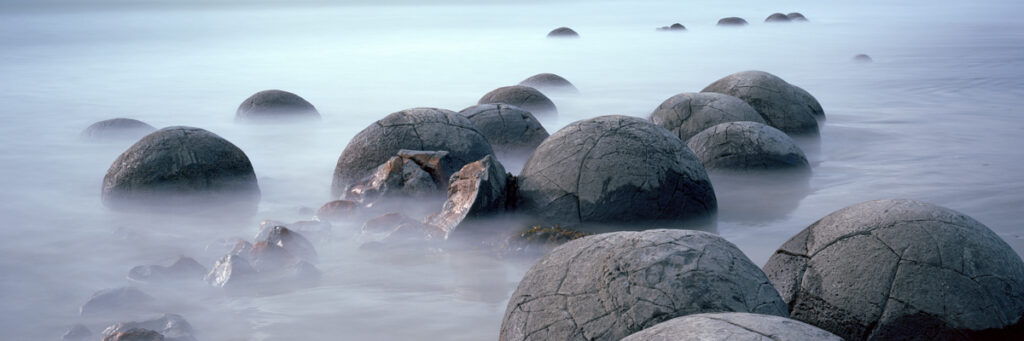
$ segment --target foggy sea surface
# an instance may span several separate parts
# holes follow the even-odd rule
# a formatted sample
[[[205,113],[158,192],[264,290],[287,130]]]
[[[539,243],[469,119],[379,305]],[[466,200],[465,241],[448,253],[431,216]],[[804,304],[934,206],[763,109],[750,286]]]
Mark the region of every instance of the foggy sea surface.
[[[681,92],[696,92],[724,75],[747,70],[766,70],[812,93],[822,104],[827,115],[819,141],[800,141],[812,165],[812,175],[803,181],[785,181],[766,175],[711,174],[719,199],[718,233],[741,248],[755,264],[763,265],[773,251],[795,233],[834,210],[867,200],[886,198],[918,199],[958,210],[989,226],[1020,254],[1024,251],[1020,219],[1024,210],[1024,116],[1019,108],[1024,95],[1024,12],[1016,1],[889,1],[563,2],[410,5],[260,4],[94,6],[0,1],[0,218],[0,340],[56,340],[71,325],[84,323],[96,334],[113,322],[139,320],[165,312],[182,314],[193,326],[199,340],[314,340],[361,339],[485,340],[496,339],[507,300],[532,261],[440,250],[431,254],[361,253],[356,235],[361,222],[334,225],[334,241],[316,244],[324,277],[317,287],[260,296],[231,296],[198,282],[185,287],[136,284],[124,278],[131,266],[164,263],[178,255],[191,256],[207,267],[226,252],[215,241],[230,238],[252,239],[262,218],[290,222],[310,218],[300,207],[316,208],[329,200],[331,179],[337,157],[354,134],[387,114],[411,107],[438,107],[457,111],[472,105],[486,92],[544,71],[559,74],[579,87],[581,95],[550,95],[561,115],[542,122],[551,134],[572,121],[610,114],[645,117],[666,98]],[[100,184],[109,165],[133,142],[87,143],[77,137],[92,122],[116,117],[136,118],[158,127],[184,125],[205,128],[238,145],[251,159],[263,194],[258,214],[246,219],[207,219],[112,212],[100,203]],[[234,112],[241,100],[263,89],[282,89],[299,94],[316,106],[324,118],[318,125],[235,125]],[[113,317],[81,317],[77,309],[97,290],[133,284],[157,298],[152,313]],[[810,23],[763,24],[770,13],[801,11]],[[544,39],[547,32],[559,26],[570,26],[583,36],[576,40]],[[742,28],[715,28],[718,18],[740,16],[752,23]],[[688,32],[655,32],[655,27],[684,23]],[[875,62],[861,65],[850,60],[862,52]],[[509,170],[521,169],[523,160],[505,163]]]

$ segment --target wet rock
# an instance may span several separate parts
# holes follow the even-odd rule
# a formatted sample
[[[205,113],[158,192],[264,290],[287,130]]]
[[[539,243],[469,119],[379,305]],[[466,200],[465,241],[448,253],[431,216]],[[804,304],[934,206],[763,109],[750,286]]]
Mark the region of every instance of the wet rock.
[[[458,169],[467,163],[475,161],[493,153],[491,147],[485,138],[467,118],[448,110],[428,108],[416,108],[393,113],[371,125],[353,137],[339,158],[332,183],[332,193],[336,196],[341,196],[352,184],[369,176],[381,165],[393,157],[402,149],[417,150],[446,151],[453,162],[445,169]]]
[[[749,121],[761,123],[766,123],[757,112],[744,101],[732,96],[715,93],[682,93],[671,97],[663,102],[652,113],[649,118],[654,123],[675,133],[681,140],[685,141],[700,132],[717,124],[736,121]]]
[[[180,256],[169,266],[159,265],[145,265],[133,267],[128,274],[129,279],[145,282],[179,281],[184,280],[201,280],[207,272],[206,268],[190,257]]]
[[[265,242],[256,242],[248,252],[247,258],[254,269],[259,272],[275,271],[300,261],[300,259],[281,246],[263,241]]]
[[[83,341],[90,340],[92,333],[87,327],[81,324],[77,324],[68,329],[62,336],[62,341]]]
[[[283,226],[302,235],[311,241],[325,241],[330,239],[332,234],[333,226],[329,223],[325,221],[311,220],[298,221],[290,223],[283,223],[278,221],[266,220],[259,224],[259,231],[254,240],[265,240],[275,226]]]
[[[531,87],[520,85],[515,85],[498,88],[484,95],[478,102],[478,104],[492,104],[501,103],[518,107],[531,113],[537,118],[553,117],[557,115],[557,109],[554,103],[546,96],[538,90]]]
[[[85,129],[81,134],[81,139],[96,141],[125,140],[137,140],[157,130],[156,128],[148,124],[138,120],[126,118],[115,118],[94,123]]]
[[[855,62],[862,63],[869,63],[873,62],[873,59],[869,56],[865,54],[858,54],[853,57],[853,61]]]
[[[512,255],[531,256],[546,254],[555,248],[570,241],[590,235],[589,233],[581,232],[572,229],[564,228],[558,226],[548,227],[537,225],[511,236],[507,239],[502,247],[501,253]]]
[[[514,106],[503,104],[481,104],[464,109],[459,112],[470,120],[488,140],[499,159],[505,159],[520,158],[531,154],[549,134],[535,117],[529,112]]]
[[[318,256],[312,243],[299,233],[291,230],[283,226],[274,226],[267,231],[265,239],[257,239],[257,242],[265,242],[283,248],[293,255],[314,264],[318,262]]]
[[[792,18],[788,17],[786,14],[780,13],[773,13],[765,19],[766,24],[767,23],[773,23],[791,22]]]
[[[108,207],[115,209],[143,209],[167,212],[215,212],[222,214],[232,209],[250,212],[255,210],[260,198],[260,192],[252,166],[244,152],[228,141],[204,129],[179,126],[164,128],[144,137],[119,156],[112,164],[103,180],[102,201]]]
[[[549,32],[547,36],[549,38],[578,38],[579,34],[575,31],[570,28],[566,27],[559,27]]]
[[[410,160],[395,156],[380,166],[368,177],[350,186],[344,193],[344,197],[354,201],[365,207],[373,207],[378,200],[390,198],[427,197],[440,192],[439,184],[435,182],[433,178],[417,164]]]
[[[696,218],[706,218],[714,212],[717,206],[713,189],[704,168],[690,150],[671,132],[643,119],[623,116],[603,116],[572,123],[545,140],[527,162],[518,178],[518,209],[544,224],[577,225],[583,223],[617,224],[622,226],[678,226],[682,222]]]
[[[407,160],[413,161],[417,165],[425,172],[429,174],[436,184],[442,188],[446,188],[451,175],[458,171],[461,167],[460,163],[451,157],[447,151],[435,151],[413,150],[402,149],[398,152],[397,156]]]
[[[742,26],[749,25],[747,21],[741,18],[737,17],[728,17],[720,19],[717,23],[717,26]]]
[[[127,310],[128,311],[139,310],[140,307],[147,305],[155,299],[151,296],[144,293],[137,288],[129,287],[120,287],[118,288],[104,289],[96,292],[91,296],[87,302],[80,307],[80,314],[83,316],[109,313]]]
[[[701,92],[709,92],[720,93],[737,97],[746,102],[757,111],[769,125],[789,134],[804,135],[817,135],[819,130],[817,120],[800,93],[790,84],[778,77],[769,73],[760,71],[745,71],[730,75],[718,80],[704,88]]]
[[[510,299],[501,327],[499,340],[616,340],[675,317],[706,312],[747,312],[788,317],[787,308],[764,274],[735,246],[722,238],[709,233],[687,230],[649,230],[640,232],[617,232],[594,235],[571,241],[557,248],[534,264],[521,281]]]
[[[245,257],[249,254],[250,251],[253,247],[252,243],[244,240],[239,240],[233,246],[228,254],[231,255],[235,255]]]
[[[633,334],[622,341],[665,341],[688,340],[730,340],[797,341],[808,340],[831,341],[843,341],[838,336],[808,324],[796,320],[777,316],[734,312],[732,313],[712,313],[696,314],[678,317]]]
[[[257,278],[257,272],[243,256],[235,254],[230,254],[223,257],[217,261],[206,276],[205,281],[213,286],[228,289],[244,288],[253,283]]]
[[[558,75],[551,73],[541,73],[532,76],[520,82],[519,85],[530,87],[546,92],[552,92],[579,93],[578,89],[570,82],[566,79]]]
[[[325,203],[316,212],[315,218],[322,221],[339,222],[347,220],[354,214],[357,202],[350,200],[336,200]]]
[[[809,169],[809,164],[803,152],[790,137],[781,131],[766,125],[754,122],[728,122],[713,126],[689,139],[687,145],[707,169],[750,170],[775,169]]]
[[[159,333],[155,331],[138,328],[120,332],[104,337],[101,341],[165,341],[165,338]]]
[[[102,333],[104,337],[108,337],[133,330],[147,330],[160,333],[165,341],[193,341],[197,340],[193,336],[193,328],[181,315],[173,314],[165,314],[158,318],[148,320],[133,322],[123,322],[112,325],[106,328]]]
[[[317,282],[322,276],[321,272],[310,262],[296,256],[287,249],[276,244],[263,241],[255,243],[249,251],[248,258],[255,272],[246,284],[239,289],[251,290],[256,289],[273,291],[277,290],[308,286]]]
[[[443,232],[443,239],[447,239],[465,220],[488,216],[494,216],[504,213],[509,206],[507,193],[508,187],[508,179],[512,175],[507,173],[501,164],[489,155],[480,160],[466,165],[458,172],[453,175],[447,192],[447,199],[443,205],[440,213],[429,216],[426,220],[426,224],[435,226]]]
[[[306,120],[320,120],[320,115],[314,106],[300,96],[290,92],[279,90],[264,90],[254,94],[242,102],[236,112],[236,122],[260,122]]]
[[[1001,238],[976,220],[953,210],[917,201],[895,199],[870,201],[847,207],[830,214],[806,228],[782,245],[768,261],[764,270],[791,309],[792,317],[827,330],[848,340],[891,340],[974,339],[1001,333],[1016,334],[1007,339],[1021,339],[1024,331],[1024,262]]]
[[[803,21],[805,22],[809,20],[802,14],[798,12],[791,12],[793,13],[788,13],[787,16],[790,20],[795,21]]]
[[[799,96],[804,100],[808,107],[811,111],[812,115],[819,120],[824,120],[825,116],[823,108],[819,102],[808,92],[802,88],[796,85],[792,85],[793,88]]]
[[[406,224],[415,224],[420,222],[403,214],[399,213],[387,213],[370,219],[365,222],[361,229],[363,233],[378,233],[389,234],[398,229],[399,226]]]

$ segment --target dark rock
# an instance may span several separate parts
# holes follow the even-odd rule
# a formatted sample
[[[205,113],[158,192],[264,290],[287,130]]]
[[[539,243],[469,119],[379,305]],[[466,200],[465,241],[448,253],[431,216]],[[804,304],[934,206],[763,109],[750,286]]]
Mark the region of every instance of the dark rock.
[[[475,161],[493,153],[491,147],[485,138],[467,118],[447,110],[428,108],[416,108],[393,113],[371,125],[353,137],[339,158],[335,171],[332,186],[332,195],[341,196],[353,183],[368,177],[381,165],[393,157],[402,149],[446,151],[453,162],[445,169],[458,169],[467,163]]]
[[[133,329],[116,333],[107,336],[102,339],[102,341],[165,341],[163,335],[155,331],[144,329]]]
[[[769,125],[789,134],[810,135],[817,135],[819,131],[817,120],[814,114],[800,93],[790,84],[778,77],[769,73],[760,71],[745,71],[730,75],[718,80],[704,88],[701,92],[712,92],[725,94],[737,97],[751,105]]]
[[[551,73],[541,73],[530,77],[520,82],[519,85],[531,87],[546,92],[555,92],[578,93],[578,89],[570,82],[561,76]]]
[[[862,63],[869,63],[873,62],[873,59],[869,56],[865,54],[858,54],[853,57],[853,61],[855,62]]]
[[[790,20],[795,21],[803,21],[805,22],[809,20],[802,14],[798,12],[791,12],[793,13],[788,13],[787,16]]]
[[[528,256],[543,255],[548,253],[556,247],[573,240],[581,238],[591,234],[557,226],[547,227],[537,225],[529,228],[508,238],[503,246],[503,253],[514,255]]]
[[[264,90],[254,94],[242,102],[236,112],[236,121],[243,122],[259,122],[320,119],[320,115],[314,106],[300,96],[290,92],[279,90]]]
[[[791,22],[792,18],[789,17],[785,14],[781,13],[773,13],[765,19],[766,24],[767,23],[771,23],[773,22],[777,23],[786,22]]]
[[[157,265],[147,265],[137,266],[131,269],[128,274],[129,279],[145,282],[180,281],[181,280],[201,280],[207,272],[206,268],[190,257],[180,256],[169,266]]]
[[[316,213],[316,219],[323,221],[338,222],[345,221],[353,215],[357,203],[350,200],[335,200],[326,203],[319,208]]]
[[[686,30],[686,27],[683,25],[679,23],[675,23],[669,26],[670,31],[671,30],[677,30],[682,31]]]
[[[461,167],[457,161],[451,157],[447,151],[435,151],[413,150],[402,149],[398,152],[397,156],[407,160],[413,161],[417,165],[424,171],[430,175],[434,182],[441,188],[446,188],[451,175],[458,171]]]
[[[116,140],[137,140],[155,131],[156,128],[148,124],[138,120],[126,118],[115,118],[94,123],[85,129],[81,134],[82,139],[99,141]]]
[[[155,299],[151,296],[144,293],[138,289],[131,287],[118,287],[120,288],[104,289],[93,294],[86,303],[80,307],[80,313],[82,316],[116,312],[124,310],[139,310],[140,306],[146,306]]]
[[[264,242],[256,242],[249,251],[247,258],[254,269],[258,272],[269,272],[284,268],[301,260],[281,246],[263,241]]]
[[[231,208],[249,212],[254,211],[260,199],[260,192],[251,163],[243,151],[228,141],[206,130],[188,127],[167,127],[146,136],[129,148],[114,161],[103,180],[102,197],[104,205],[116,209],[137,209],[141,208],[169,212],[215,211],[221,213]]]
[[[529,156],[549,134],[535,117],[529,112],[514,106],[503,104],[482,104],[463,109],[460,113],[468,118],[488,140],[499,159],[509,160]]]
[[[143,329],[160,333],[165,341],[193,341],[197,340],[193,336],[193,328],[181,315],[173,314],[165,314],[158,318],[143,321],[133,322],[123,322],[112,325],[106,328],[102,333],[104,337],[108,337],[133,330]]]
[[[318,262],[318,256],[312,243],[299,233],[291,230],[283,226],[274,226],[267,231],[265,239],[257,239],[257,242],[265,242],[283,248],[293,255],[299,258],[314,264]]]
[[[653,111],[649,118],[654,123],[675,133],[681,140],[686,141],[693,136],[708,128],[721,123],[737,121],[749,121],[761,123],[766,123],[757,112],[744,101],[729,95],[714,93],[681,93],[667,99]]]
[[[512,175],[507,173],[500,163],[489,155],[482,159],[468,164],[452,176],[447,193],[447,199],[443,205],[441,212],[430,216],[426,220],[426,224],[435,226],[443,232],[443,239],[447,239],[464,221],[487,216],[491,217],[504,213],[508,203],[506,194],[508,179]]]
[[[441,193],[440,187],[429,174],[413,161],[396,156],[381,165],[368,177],[363,179],[349,187],[344,193],[344,198],[353,200],[366,207],[373,207],[376,202],[382,199],[405,198],[410,197],[421,198]]]
[[[265,220],[260,223],[258,232],[254,240],[259,241],[266,240],[273,228],[277,226],[282,226],[298,233],[310,240],[323,241],[329,240],[331,236],[333,227],[331,224],[325,221],[309,220],[290,223],[285,223],[273,220]]]
[[[946,208],[910,200],[875,200],[847,207],[830,214],[800,232],[788,241],[768,260],[764,270],[791,309],[792,317],[830,331],[848,340],[896,340],[971,339],[982,335],[1017,334],[1007,339],[1020,339],[1024,332],[1024,263],[1008,244],[985,226],[970,217]]]
[[[643,119],[623,116],[603,116],[572,123],[545,140],[527,162],[518,178],[518,209],[545,224],[575,225],[583,223],[618,224],[618,226],[679,226],[683,221],[711,216],[717,206],[713,189],[703,166],[683,142],[667,130]]]
[[[531,87],[520,85],[515,85],[498,88],[484,95],[478,102],[478,104],[489,104],[502,103],[518,107],[531,113],[537,118],[552,117],[557,116],[557,109],[554,103],[546,96],[538,90]]]
[[[808,340],[829,341],[843,341],[838,336],[808,324],[795,320],[778,316],[734,312],[730,313],[712,313],[696,314],[678,317],[643,330],[626,337],[622,341],[665,341],[688,340],[769,340],[792,341]]]
[[[791,85],[796,92],[806,103],[812,114],[816,118],[820,120],[824,120],[825,116],[823,108],[819,102],[808,92],[802,88],[795,85]]]
[[[547,36],[549,38],[578,38],[579,34],[575,31],[570,28],[566,27],[559,27],[549,32]]]
[[[77,324],[68,329],[62,336],[62,341],[86,341],[92,336],[92,332],[85,326],[81,324]]]
[[[741,18],[737,17],[727,17],[719,20],[717,23],[718,26],[742,26],[749,25],[747,21]]]
[[[790,137],[781,131],[766,125],[754,122],[728,122],[713,126],[689,139],[687,145],[701,161],[706,169],[751,170],[773,169],[809,169],[809,164],[803,152]]]
[[[257,278],[257,272],[243,256],[234,254],[229,254],[218,260],[205,277],[205,281],[215,287],[219,287],[227,289],[240,289],[252,284]]]
[[[573,240],[557,248],[534,264],[521,281],[510,299],[503,319],[499,340],[616,340],[675,317],[706,312],[747,312],[788,317],[786,306],[763,273],[736,246],[713,234],[689,230],[650,230],[639,232],[617,232],[600,234]]]
[[[406,224],[414,224],[419,223],[418,221],[400,213],[387,213],[370,219],[365,222],[361,229],[363,233],[376,233],[389,234],[398,229],[399,226]]]

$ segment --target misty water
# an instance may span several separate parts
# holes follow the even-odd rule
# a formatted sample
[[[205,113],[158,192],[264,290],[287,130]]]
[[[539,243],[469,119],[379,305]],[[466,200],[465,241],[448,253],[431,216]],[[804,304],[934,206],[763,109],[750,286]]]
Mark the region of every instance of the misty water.
[[[696,92],[721,77],[743,70],[766,70],[809,91],[823,104],[827,116],[818,141],[800,141],[813,167],[809,179],[784,181],[769,175],[712,175],[721,206],[716,229],[760,266],[791,235],[834,210],[870,199],[910,198],[942,205],[972,216],[994,230],[1020,254],[1024,249],[1020,220],[1024,205],[1024,118],[1018,105],[1024,98],[1024,8],[1016,2],[884,1],[548,2],[357,5],[276,3],[154,4],[0,1],[0,203],[0,340],[55,340],[70,326],[81,322],[97,333],[113,322],[141,319],[166,312],[182,314],[194,327],[199,340],[395,339],[484,340],[496,338],[508,297],[531,262],[478,252],[370,253],[359,251],[358,222],[334,225],[334,240],[317,244],[323,278],[317,286],[274,294],[233,296],[205,285],[165,286],[134,283],[124,277],[132,266],[164,262],[178,255],[192,256],[208,267],[225,252],[216,241],[229,238],[253,239],[260,219],[301,220],[330,199],[332,169],[351,136],[389,113],[412,107],[466,108],[488,91],[542,72],[555,72],[576,84],[581,95],[551,95],[561,115],[543,122],[550,133],[576,120],[612,113],[645,117],[662,101],[680,92]],[[90,143],[79,140],[79,133],[94,121],[129,116],[159,127],[183,125],[205,128],[237,144],[251,159],[263,194],[258,213],[248,218],[220,219],[120,213],[107,210],[100,202],[100,183],[111,162],[133,142]],[[302,95],[321,111],[323,122],[303,125],[237,125],[232,118],[240,101],[263,89],[283,89]],[[158,299],[148,312],[102,317],[79,317],[78,307],[96,290],[134,284]],[[769,13],[801,11],[810,23],[762,24]],[[571,26],[583,36],[577,40],[545,40],[546,32],[558,26]],[[740,28],[715,28],[717,19],[729,16],[745,17],[752,25]],[[655,27],[684,23],[688,32],[655,32]],[[853,55],[869,53],[874,63],[853,63]],[[505,165],[519,170],[522,160]]]

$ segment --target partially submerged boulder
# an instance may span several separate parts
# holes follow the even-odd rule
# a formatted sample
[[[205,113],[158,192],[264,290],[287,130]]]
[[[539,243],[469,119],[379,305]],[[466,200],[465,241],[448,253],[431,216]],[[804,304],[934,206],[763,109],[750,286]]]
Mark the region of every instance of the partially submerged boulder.
[[[501,103],[518,107],[531,113],[538,118],[553,117],[557,115],[557,109],[554,103],[546,96],[538,90],[529,86],[517,85],[498,88],[484,95],[478,102],[478,104],[492,104]]]
[[[575,31],[570,28],[566,27],[559,27],[549,32],[547,36],[549,38],[578,38],[579,34]]]
[[[716,93],[680,93],[665,100],[649,116],[650,121],[676,134],[681,140],[686,141],[693,136],[708,128],[721,123],[737,121],[749,121],[761,123],[765,123],[760,114],[745,102],[733,96]]]
[[[558,75],[551,73],[541,73],[532,76],[520,82],[519,85],[527,86],[546,92],[552,92],[579,93],[578,89],[570,82],[566,79]]]
[[[377,216],[366,221],[360,230],[364,233],[377,234],[389,234],[400,228],[402,225],[409,224],[416,224],[420,222],[401,213],[392,212]]]
[[[786,306],[763,273],[733,244],[713,234],[689,230],[650,230],[639,232],[617,232],[600,234],[573,240],[557,248],[534,264],[521,281],[510,299],[503,319],[499,340],[617,340],[675,317],[706,312],[747,312],[788,317]]]
[[[197,340],[193,336],[193,328],[181,315],[175,314],[163,314],[161,317],[148,320],[132,322],[121,322],[107,327],[102,333],[103,337],[108,337],[133,330],[141,329],[153,331],[161,334],[165,341],[193,341]]]
[[[744,19],[737,17],[728,17],[720,19],[717,23],[717,26],[743,26],[748,25],[748,22]]]
[[[259,242],[264,242],[281,247],[286,250],[291,254],[301,259],[314,264],[318,262],[318,256],[312,243],[299,233],[291,230],[284,226],[274,226],[267,229],[265,234],[262,230],[257,237],[266,236],[261,239],[255,239]]]
[[[126,140],[137,140],[157,130],[156,128],[148,124],[138,120],[127,118],[115,118],[97,122],[92,124],[81,133],[81,137],[86,140],[99,141]]]
[[[665,26],[658,28],[658,30],[663,31],[686,31],[686,27],[683,25],[679,23],[675,23],[669,26]]]
[[[468,219],[501,214],[508,210],[510,205],[508,195],[510,174],[506,173],[501,164],[489,155],[480,160],[466,165],[458,172],[453,175],[447,193],[447,199],[443,205],[441,212],[430,216],[426,220],[426,224],[435,226],[443,232],[446,240],[458,226]]]
[[[737,97],[746,102],[757,111],[769,125],[789,134],[802,135],[817,135],[819,131],[817,119],[800,92],[793,86],[777,76],[761,71],[745,71],[732,74],[716,81],[704,88],[701,92],[709,92],[720,93]]]
[[[142,282],[157,282],[172,281],[195,280],[201,280],[207,272],[206,268],[190,257],[180,256],[173,261],[171,265],[144,265],[133,267],[129,272],[127,278]]]
[[[298,221],[290,223],[286,223],[274,220],[265,220],[260,222],[257,235],[253,239],[257,241],[265,241],[274,229],[274,227],[281,226],[298,233],[305,237],[311,241],[325,241],[330,239],[333,227],[329,222],[317,220],[308,220]]]
[[[301,97],[293,93],[280,90],[273,89],[257,92],[242,102],[236,112],[236,122],[272,122],[306,120],[320,120],[320,114],[313,105]]]
[[[154,301],[153,297],[134,287],[120,287],[116,288],[104,289],[96,292],[89,298],[87,302],[80,307],[80,314],[83,316],[110,313],[122,311],[136,311]]]
[[[802,14],[798,12],[791,12],[793,13],[788,13],[787,16],[790,20],[795,21],[801,21],[805,22],[809,20]]]
[[[844,341],[840,337],[811,325],[795,320],[779,316],[734,312],[728,313],[707,313],[682,316],[656,325],[626,337],[622,341],[666,341],[689,340],[747,340],[770,341],[801,341],[806,340],[829,341]]]
[[[809,169],[809,164],[803,152],[790,137],[781,131],[761,123],[751,122],[728,122],[719,124],[705,130],[689,139],[687,145],[707,169],[746,170]]]
[[[873,62],[873,60],[869,55],[865,54],[858,54],[853,57],[853,61],[855,62],[862,63],[869,63]]]
[[[514,106],[503,104],[481,104],[464,109],[458,113],[470,119],[488,140],[499,159],[505,159],[518,158],[530,155],[549,134],[535,117],[529,112]]]
[[[773,13],[765,19],[766,24],[767,23],[776,23],[791,22],[792,18],[788,17],[786,14],[780,13]]]

